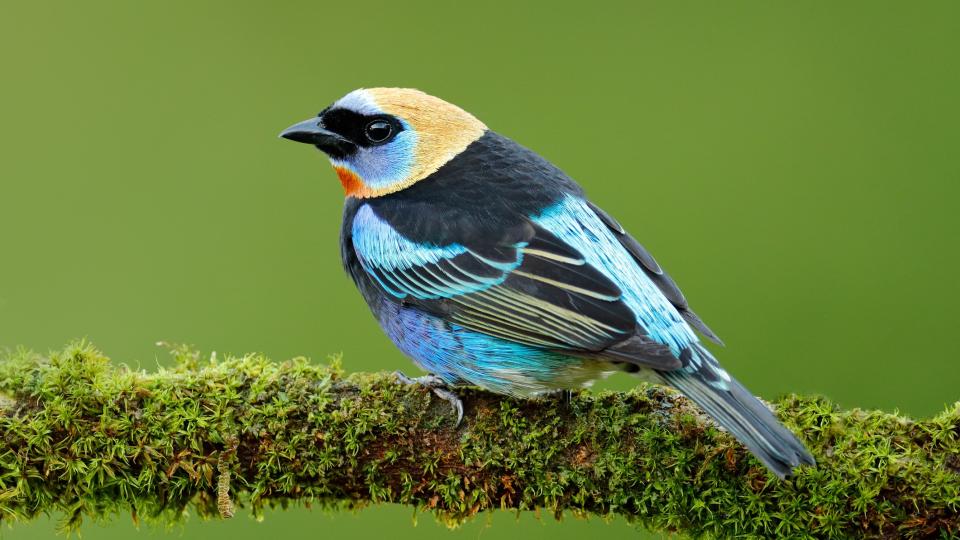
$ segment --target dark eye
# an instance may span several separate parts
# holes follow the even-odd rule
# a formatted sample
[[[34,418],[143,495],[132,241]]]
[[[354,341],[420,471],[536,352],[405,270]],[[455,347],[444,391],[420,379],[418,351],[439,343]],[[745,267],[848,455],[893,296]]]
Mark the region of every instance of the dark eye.
[[[383,120],[374,120],[367,124],[365,131],[365,135],[368,140],[374,143],[379,143],[384,141],[389,138],[393,131],[391,124]]]

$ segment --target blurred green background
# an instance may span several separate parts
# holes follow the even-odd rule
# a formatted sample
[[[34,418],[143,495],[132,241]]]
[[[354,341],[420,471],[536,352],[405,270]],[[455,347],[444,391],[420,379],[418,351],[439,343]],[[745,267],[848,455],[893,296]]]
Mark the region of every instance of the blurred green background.
[[[955,352],[960,184],[960,69],[960,4],[953,2],[715,2],[549,3],[284,2],[5,2],[0,9],[0,246],[0,346],[24,345],[44,351],[86,335],[116,360],[151,368],[168,360],[153,342],[169,339],[224,353],[262,351],[278,359],[304,354],[317,359],[342,352],[348,370],[413,369],[379,331],[340,265],[337,240],[343,192],[320,153],[276,138],[280,129],[315,113],[352,88],[383,85],[417,87],[465,107],[493,128],[546,155],[584,185],[593,199],[621,220],[678,280],[695,308],[728,343],[717,355],[753,392],[770,397],[789,392],[825,394],[845,407],[880,408],[927,416],[960,397],[960,362]],[[262,524],[241,516],[227,523],[193,520],[169,533],[183,539],[374,535],[396,538],[527,538],[638,537],[625,522],[544,521],[499,512],[451,533],[426,516],[415,529],[407,508],[375,507],[351,516],[299,510],[269,513]],[[163,530],[136,529],[121,515],[113,524],[84,526],[84,538],[161,537]],[[46,538],[53,533],[54,519],[0,532],[7,539]],[[605,386],[625,389],[634,381],[620,376]]]

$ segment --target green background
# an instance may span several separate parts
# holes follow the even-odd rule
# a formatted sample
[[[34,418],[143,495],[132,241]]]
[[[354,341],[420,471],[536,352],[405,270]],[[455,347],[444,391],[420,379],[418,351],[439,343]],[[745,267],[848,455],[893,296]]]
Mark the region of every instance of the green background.
[[[223,352],[262,351],[278,359],[303,354],[319,359],[342,351],[348,370],[413,369],[381,333],[340,267],[337,243],[342,193],[333,171],[316,151],[275,138],[281,128],[312,115],[349,90],[365,86],[414,86],[459,104],[499,131],[545,155],[582,183],[593,199],[626,225],[676,278],[699,313],[728,343],[717,355],[753,392],[770,397],[789,392],[825,394],[840,404],[928,415],[960,397],[957,344],[960,109],[960,4],[953,2],[705,2],[535,4],[370,2],[165,2],[3,2],[0,18],[0,346],[26,345],[44,351],[86,335],[116,360],[151,368],[168,360],[152,343],[163,339]],[[305,511],[270,512],[261,524],[242,515],[226,523],[193,520],[171,532],[179,538],[337,537],[352,534],[426,538],[527,538],[637,537],[625,522],[535,520],[498,512],[451,533],[424,515],[414,529],[408,508],[376,507],[351,516]],[[84,526],[84,538],[159,536],[163,530],[134,529],[126,515],[111,524]],[[48,538],[54,519],[0,532],[13,539]],[[624,389],[634,382],[623,375],[605,386]]]

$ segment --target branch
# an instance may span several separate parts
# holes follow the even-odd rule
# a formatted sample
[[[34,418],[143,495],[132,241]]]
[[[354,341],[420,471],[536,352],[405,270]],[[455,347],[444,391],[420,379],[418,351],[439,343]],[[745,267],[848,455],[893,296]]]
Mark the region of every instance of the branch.
[[[7,354],[0,363],[0,523],[31,519],[42,513],[63,513],[63,527],[75,528],[85,516],[102,519],[121,513],[164,523],[181,519],[189,506],[204,516],[231,516],[235,506],[253,509],[293,503],[337,509],[387,501],[428,509],[451,525],[486,510],[499,508],[624,517],[647,528],[718,537],[941,538],[960,534],[960,404],[924,422],[876,411],[840,411],[824,399],[788,397],[776,403],[780,417],[807,442],[820,464],[779,482],[727,434],[714,427],[688,400],[660,387],[645,386],[627,393],[584,393],[535,401],[515,400],[472,389],[459,390],[467,409],[462,426],[454,428],[450,405],[420,388],[402,386],[387,374],[343,374],[337,365],[321,366],[301,358],[278,364],[256,355],[217,361],[180,348],[175,367],[152,373],[112,366],[98,351],[82,343],[47,358],[23,351]]]

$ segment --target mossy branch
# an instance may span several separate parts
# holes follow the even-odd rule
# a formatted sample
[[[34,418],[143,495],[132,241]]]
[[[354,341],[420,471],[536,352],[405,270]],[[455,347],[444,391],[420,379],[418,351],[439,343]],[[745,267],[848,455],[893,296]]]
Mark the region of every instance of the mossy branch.
[[[788,481],[777,480],[725,433],[715,428],[684,397],[657,387],[643,387],[627,393],[585,393],[536,401],[518,401],[467,388],[461,391],[467,411],[462,425],[454,429],[450,405],[420,388],[403,386],[387,374],[343,374],[337,365],[321,366],[301,358],[278,364],[256,355],[219,361],[179,348],[176,367],[151,373],[114,366],[89,345],[79,344],[46,358],[20,350],[0,360],[0,523],[27,520],[44,513],[63,513],[65,528],[75,527],[83,517],[108,518],[120,512],[162,523],[180,519],[191,505],[202,516],[231,516],[235,507],[261,508],[294,503],[341,508],[388,501],[429,509],[451,524],[496,508],[620,516],[649,528],[716,537],[943,538],[960,535],[960,404],[929,420],[915,421],[885,412],[840,411],[824,399],[789,397],[776,403],[780,417],[805,440],[820,462]]]

